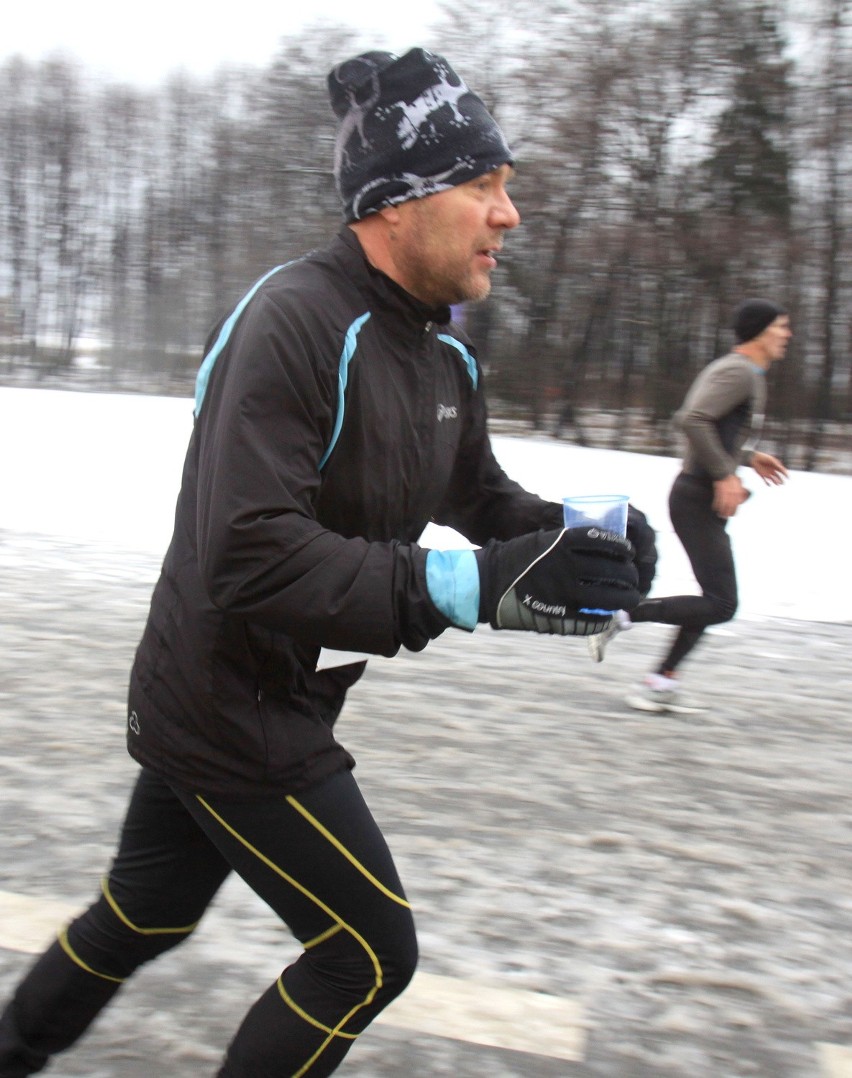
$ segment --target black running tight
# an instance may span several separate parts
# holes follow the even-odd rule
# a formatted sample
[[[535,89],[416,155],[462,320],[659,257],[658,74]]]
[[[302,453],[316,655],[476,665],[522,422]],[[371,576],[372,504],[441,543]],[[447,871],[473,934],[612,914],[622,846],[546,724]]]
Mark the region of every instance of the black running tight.
[[[735,566],[726,520],[718,516],[712,508],[713,490],[711,483],[681,473],[674,482],[669,497],[669,512],[674,529],[688,557],[695,576],[703,595],[679,595],[645,600],[629,614],[633,623],[652,622],[680,626],[663,660],[656,669],[660,673],[674,672],[699,641],[707,626],[731,620],[737,610],[738,596]]]
[[[408,984],[418,959],[413,920],[388,848],[350,772],[339,773],[313,789],[273,801],[241,802],[173,790],[149,770],[142,770],[132,797],[115,860],[98,901],[68,927],[28,973],[0,1020],[0,1078],[18,1078],[39,1071],[50,1056],[71,1046],[138,966],[188,938],[232,868],[280,916],[303,947],[300,955],[250,1008],[231,1043],[219,1073],[222,1078],[317,1078],[333,1073],[360,1032]],[[152,1070],[168,1071],[166,1060],[152,1062]]]

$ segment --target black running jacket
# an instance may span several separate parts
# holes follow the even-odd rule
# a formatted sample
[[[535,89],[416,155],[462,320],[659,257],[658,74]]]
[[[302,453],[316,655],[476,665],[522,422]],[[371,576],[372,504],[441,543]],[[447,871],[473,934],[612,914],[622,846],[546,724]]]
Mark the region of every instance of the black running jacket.
[[[198,380],[194,426],[184,467],[173,532],[131,674],[127,733],[130,755],[182,787],[247,798],[292,792],[355,764],[332,732],[348,687],[363,673],[363,663],[316,672],[320,647],[392,656],[402,647],[417,651],[451,625],[430,599],[425,570],[427,551],[415,544],[429,520],[453,527],[475,544],[561,524],[561,506],[542,500],[508,479],[494,458],[487,433],[481,371],[471,342],[449,318],[449,309],[428,309],[367,263],[354,231],[344,227],[329,247],[269,272],[211,335]]]

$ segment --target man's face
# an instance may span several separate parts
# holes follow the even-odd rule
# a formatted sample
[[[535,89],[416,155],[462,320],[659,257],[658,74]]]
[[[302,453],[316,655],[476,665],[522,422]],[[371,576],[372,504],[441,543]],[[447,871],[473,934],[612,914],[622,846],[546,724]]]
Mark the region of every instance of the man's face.
[[[437,194],[403,203],[397,207],[398,221],[391,232],[391,251],[398,283],[421,301],[436,306],[486,298],[491,288],[490,274],[497,264],[496,256],[502,246],[504,232],[519,225],[520,217],[505,188],[513,172],[507,164],[499,169]]]
[[[784,358],[789,341],[793,335],[788,315],[779,315],[757,338],[763,348],[766,358],[770,364]]]

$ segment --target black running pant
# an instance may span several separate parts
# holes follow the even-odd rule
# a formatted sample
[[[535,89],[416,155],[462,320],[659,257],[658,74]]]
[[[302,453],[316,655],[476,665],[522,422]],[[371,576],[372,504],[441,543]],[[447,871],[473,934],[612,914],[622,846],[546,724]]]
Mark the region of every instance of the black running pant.
[[[99,899],[67,928],[28,973],[0,1019],[0,1078],[21,1078],[42,1069],[50,1056],[72,1045],[137,967],[188,938],[232,868],[280,916],[303,947],[300,955],[250,1008],[231,1043],[219,1074],[223,1078],[317,1078],[333,1073],[360,1032],[410,981],[417,959],[414,925],[391,855],[350,771],[344,772],[303,793],[259,802],[241,802],[175,790],[143,768],[131,799],[116,857]],[[152,1071],[168,1072],[167,1061],[151,1061]]]
[[[738,595],[734,560],[726,521],[712,509],[713,489],[711,482],[681,473],[675,480],[669,495],[669,512],[674,529],[688,557],[695,577],[702,591],[702,596],[689,595],[673,596],[645,600],[629,614],[633,622],[652,622],[674,625],[680,627],[657,671],[662,674],[674,672],[699,641],[707,626],[731,620],[737,611]]]

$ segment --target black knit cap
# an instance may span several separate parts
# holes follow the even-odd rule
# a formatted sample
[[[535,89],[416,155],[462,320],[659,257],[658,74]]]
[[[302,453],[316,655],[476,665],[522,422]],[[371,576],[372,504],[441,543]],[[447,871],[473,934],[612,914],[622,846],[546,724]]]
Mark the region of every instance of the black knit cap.
[[[415,47],[400,57],[381,51],[367,52],[336,66],[327,77],[332,107],[340,122],[335,148],[334,173],[346,222],[356,221],[384,207],[441,192],[513,161],[512,154],[501,131],[479,97],[470,90],[443,57]]]
[[[732,323],[737,343],[745,343],[760,335],[776,318],[787,313],[785,309],[768,300],[759,298],[750,298],[742,302],[736,309]]]

